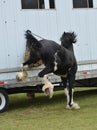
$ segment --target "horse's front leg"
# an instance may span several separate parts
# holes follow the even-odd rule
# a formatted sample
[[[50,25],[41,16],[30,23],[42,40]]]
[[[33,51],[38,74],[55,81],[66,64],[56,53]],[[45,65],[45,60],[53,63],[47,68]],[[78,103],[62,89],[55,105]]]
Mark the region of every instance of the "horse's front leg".
[[[75,79],[75,75],[72,75],[72,74],[68,76],[68,82],[67,80],[68,85],[67,83],[67,88],[65,89],[65,93],[67,97],[67,104],[66,108],[69,109],[79,109],[80,107],[78,104],[73,101],[73,95],[74,91],[73,86]]]
[[[62,77],[61,78],[64,88],[66,97],[67,97],[67,104],[66,109],[68,105],[69,108],[70,100],[69,93],[69,89],[68,85],[69,85],[67,78],[66,76],[66,78]]]
[[[54,70],[48,66],[47,66],[38,74],[41,79],[42,77],[42,81],[44,85],[42,88],[42,90],[45,94],[47,96],[48,94],[49,98],[52,98],[53,94],[54,85],[48,80],[48,78],[47,74],[52,72]]]
[[[21,64],[21,69],[25,67],[23,66],[29,65],[33,63],[33,60],[32,59],[28,59],[28,60]]]
[[[22,81],[27,79],[28,75],[27,71],[24,66],[27,65],[31,64],[32,62],[32,60],[30,59],[26,61],[27,62],[22,63],[20,67],[21,71],[22,72],[18,72],[16,76],[16,78],[18,81]]]

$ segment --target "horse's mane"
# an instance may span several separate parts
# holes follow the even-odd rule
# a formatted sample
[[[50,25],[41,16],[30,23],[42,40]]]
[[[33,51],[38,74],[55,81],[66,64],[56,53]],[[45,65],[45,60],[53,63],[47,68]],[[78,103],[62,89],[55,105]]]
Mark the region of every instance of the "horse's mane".
[[[25,37],[28,42],[34,47],[39,48],[41,48],[42,45],[41,44],[32,34],[30,30],[27,30],[25,34]]]
[[[76,43],[77,39],[76,38],[76,34],[73,32],[64,32],[61,37],[60,39],[61,41],[61,46],[62,44],[65,48],[65,46],[69,46],[73,44],[74,43]]]

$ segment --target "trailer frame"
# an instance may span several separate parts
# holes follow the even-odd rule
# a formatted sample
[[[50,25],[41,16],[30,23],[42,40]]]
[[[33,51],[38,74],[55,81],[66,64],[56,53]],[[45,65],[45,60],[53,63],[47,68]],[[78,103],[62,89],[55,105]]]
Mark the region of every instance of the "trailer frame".
[[[37,93],[41,93],[43,92],[42,89],[43,84],[42,84],[41,80],[37,75],[39,71],[41,71],[42,68],[43,70],[43,66],[36,68],[34,68],[31,70],[28,69],[28,71],[31,71],[32,75],[27,78],[27,80],[23,81],[18,81],[15,79],[8,80],[2,81],[1,80],[0,89],[0,112],[3,112],[7,110],[9,103],[9,96],[7,96],[11,94],[22,93],[33,93],[33,94]],[[77,87],[97,87],[97,69],[92,69],[94,70],[90,70],[78,71],[76,75],[76,78],[74,86]],[[50,82],[52,82],[53,85],[54,83],[54,91],[56,91],[63,90],[64,88],[64,87],[59,76],[55,75],[51,73],[51,74],[48,75]],[[0,70],[0,74],[5,73],[11,73],[16,74],[19,70],[20,72],[20,68],[16,68],[12,69],[13,68],[9,69]],[[79,66],[91,64],[97,64],[97,60],[94,60],[90,61],[86,61],[78,62],[78,64]]]

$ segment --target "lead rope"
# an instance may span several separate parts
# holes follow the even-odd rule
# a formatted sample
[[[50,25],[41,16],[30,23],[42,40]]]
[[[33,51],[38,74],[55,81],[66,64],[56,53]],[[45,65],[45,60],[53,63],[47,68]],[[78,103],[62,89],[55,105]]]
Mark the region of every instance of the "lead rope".
[[[34,33],[31,33],[34,35],[39,38],[44,39],[44,38]]]

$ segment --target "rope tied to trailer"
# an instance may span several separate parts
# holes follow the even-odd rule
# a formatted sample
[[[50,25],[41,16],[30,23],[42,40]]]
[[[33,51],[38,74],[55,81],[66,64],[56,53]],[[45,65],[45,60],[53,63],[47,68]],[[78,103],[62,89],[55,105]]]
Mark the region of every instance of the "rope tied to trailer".
[[[33,33],[29,30],[28,30],[25,32],[32,34],[37,37],[43,39],[44,39],[44,38],[34,33]]]
[[[32,33],[33,35],[39,38],[44,39],[44,38],[34,33]]]

